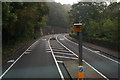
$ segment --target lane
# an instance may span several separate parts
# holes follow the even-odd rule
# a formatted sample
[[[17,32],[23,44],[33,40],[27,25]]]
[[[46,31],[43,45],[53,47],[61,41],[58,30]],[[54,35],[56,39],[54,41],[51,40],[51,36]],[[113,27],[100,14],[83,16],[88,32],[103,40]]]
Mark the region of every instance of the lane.
[[[119,73],[118,72],[118,67],[119,69],[118,65],[119,67],[120,65],[116,63],[115,62],[108,59],[104,57],[94,53],[84,48],[83,49],[83,59],[88,62],[88,63],[94,67],[103,74],[109,78],[116,78],[120,77]],[[70,49],[78,55],[78,45],[71,43],[73,42],[67,41],[63,36],[65,35],[59,35],[58,38],[60,42],[61,42]],[[63,39],[65,40],[60,40]]]
[[[4,78],[60,78],[60,75],[55,64],[55,62],[53,58],[51,53],[46,52],[46,49],[49,49],[48,41],[48,37],[50,36],[47,36],[40,38],[35,45],[31,46],[31,52],[29,53],[24,54],[14,65],[3,77]]]

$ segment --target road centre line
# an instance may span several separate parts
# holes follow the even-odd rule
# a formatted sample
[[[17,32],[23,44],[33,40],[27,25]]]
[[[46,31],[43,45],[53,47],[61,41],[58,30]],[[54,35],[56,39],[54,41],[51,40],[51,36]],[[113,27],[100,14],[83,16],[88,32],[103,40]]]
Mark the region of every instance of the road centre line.
[[[83,48],[92,52],[97,54],[110,60],[116,63],[120,64],[120,62],[117,61],[108,57],[104,55],[100,54],[99,53],[98,51],[94,51],[84,46],[83,47]],[[63,37],[70,42],[74,43],[75,45],[79,45],[78,44],[66,38],[65,35]]]
[[[94,70],[104,78],[108,80],[109,80],[109,79],[96,69],[89,64],[84,60],[82,60],[86,63]],[[61,44],[62,45],[67,49],[73,53],[74,53],[77,58],[79,56],[75,54],[75,53],[65,46],[63,44],[59,41],[58,40],[57,38],[58,38],[58,34],[56,39],[59,43],[61,43]]]
[[[64,80],[64,77],[60,68],[58,64],[54,54],[52,49],[50,45],[50,39],[49,37],[48,44],[50,49],[54,60],[58,70],[60,75],[61,79]]]
[[[14,64],[9,65],[11,66],[6,69],[8,70],[4,70],[6,71],[0,76],[0,80],[1,80],[4,75],[13,67],[20,58],[24,55],[26,51],[30,49],[31,47],[33,45],[39,41],[37,39],[37,41],[33,43],[33,44],[27,48],[25,52],[23,52],[24,53],[20,55],[13,63]]]

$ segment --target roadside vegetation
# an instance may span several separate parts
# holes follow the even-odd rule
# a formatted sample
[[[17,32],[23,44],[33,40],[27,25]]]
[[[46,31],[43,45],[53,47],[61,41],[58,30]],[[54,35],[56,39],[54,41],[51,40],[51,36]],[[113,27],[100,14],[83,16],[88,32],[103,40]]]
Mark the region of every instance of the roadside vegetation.
[[[16,51],[17,51],[23,48],[30,43],[31,43],[36,39],[41,36],[46,34],[62,32],[66,31],[66,28],[67,30],[69,24],[68,17],[69,17],[68,12],[70,9],[71,5],[63,5],[59,3],[51,2],[46,3],[42,2],[7,2],[3,2],[2,5],[2,35],[3,43],[2,41],[3,48],[1,49],[3,49],[2,53],[3,57],[3,61],[4,61],[10,58],[10,57],[15,55]]]
[[[83,35],[84,41],[90,42],[96,44],[112,49],[118,51],[118,47],[120,43],[119,37],[120,39],[119,30],[120,32],[120,27],[118,27],[120,24],[118,21],[120,21],[120,11],[119,6],[120,8],[120,1],[119,3],[115,2],[110,4],[111,5],[108,5],[104,2],[99,3],[91,2],[79,2],[79,3],[72,5],[72,8],[69,13],[71,25],[72,28],[71,29],[73,28],[73,24],[75,23],[79,23],[79,22],[83,24]],[[73,32],[73,30],[71,31],[72,35],[76,35],[77,34]]]
[[[24,46],[28,43],[40,36],[41,36],[40,32],[40,28],[44,27],[46,24],[46,15],[48,14],[49,10],[47,5],[45,4],[47,3],[38,3],[18,2],[19,3],[13,2],[3,2],[2,5],[2,34],[3,32],[2,37],[3,41],[2,39],[3,50],[2,55],[3,53],[3,59],[5,59],[11,56],[11,55],[15,55],[13,53],[17,50]]]

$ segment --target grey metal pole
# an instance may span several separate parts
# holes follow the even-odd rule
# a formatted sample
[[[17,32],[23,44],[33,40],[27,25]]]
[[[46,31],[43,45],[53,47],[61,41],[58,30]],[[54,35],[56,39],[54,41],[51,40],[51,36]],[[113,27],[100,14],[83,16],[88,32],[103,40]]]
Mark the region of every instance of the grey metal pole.
[[[77,35],[78,35],[78,39],[79,43],[78,41],[79,45],[79,65],[83,66],[82,65],[82,57],[83,59],[82,54],[82,32],[78,32]]]
[[[83,57],[81,56],[83,56],[82,51],[82,32],[79,32],[79,60],[81,67],[82,65],[82,61]]]
[[[77,35],[78,35],[79,47],[79,65],[83,66],[81,65],[83,65],[82,61],[83,57],[81,56],[83,56],[82,51],[82,32],[78,32]],[[80,80],[84,80],[82,79],[77,79]]]

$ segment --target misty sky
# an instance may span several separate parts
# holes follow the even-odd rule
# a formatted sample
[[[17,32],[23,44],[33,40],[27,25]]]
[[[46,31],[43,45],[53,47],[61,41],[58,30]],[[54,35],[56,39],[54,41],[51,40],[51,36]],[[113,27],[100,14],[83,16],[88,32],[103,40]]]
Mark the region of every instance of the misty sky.
[[[55,0],[56,2],[60,2],[61,4],[73,4],[73,3],[76,3],[79,2],[80,0]],[[115,2],[117,1],[117,2],[120,2],[120,0],[113,0],[113,1],[115,1]],[[112,1],[112,0],[103,0],[103,1]],[[90,1],[90,0],[87,0]],[[84,1],[84,0],[83,0]],[[91,0],[92,1],[92,0]],[[97,1],[97,0],[96,1]],[[99,1],[99,0],[98,1]]]

